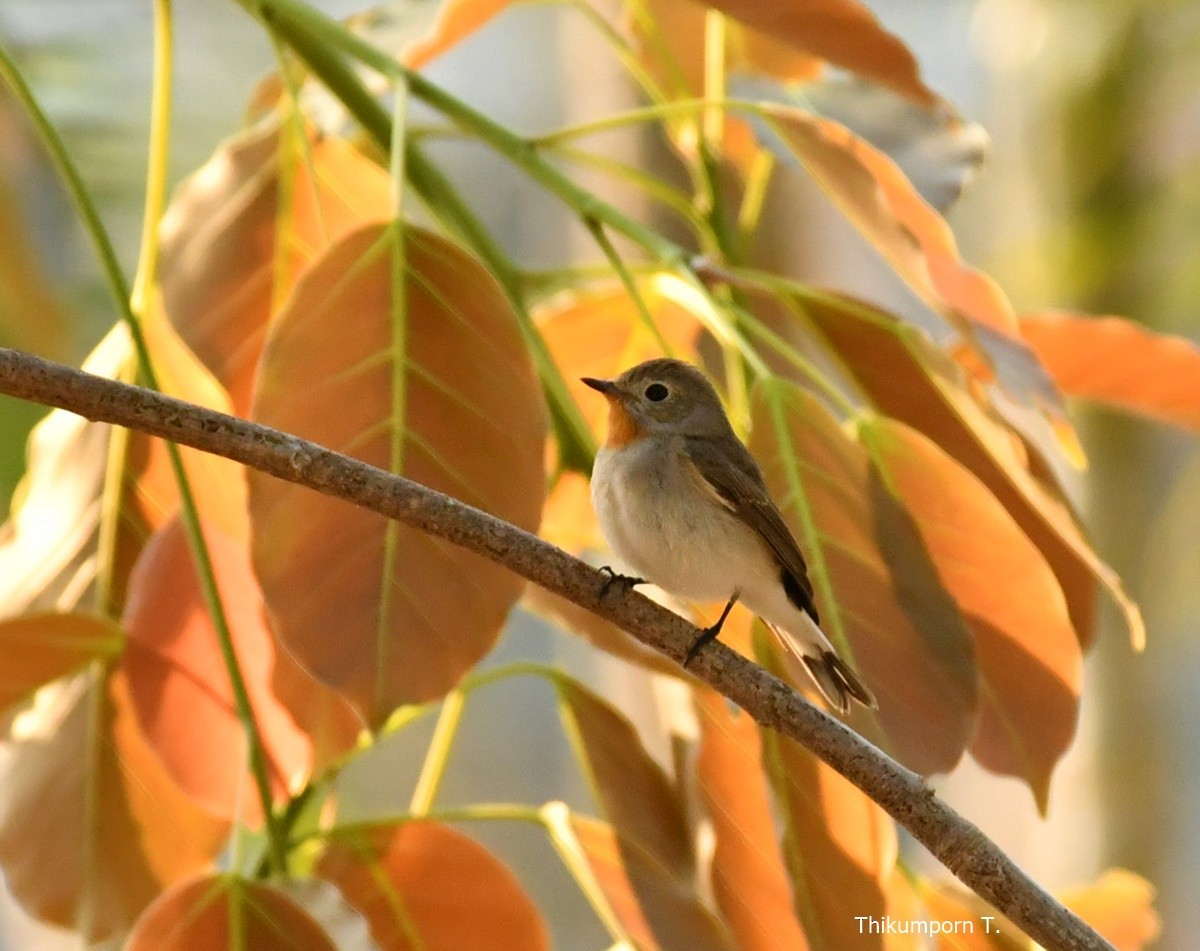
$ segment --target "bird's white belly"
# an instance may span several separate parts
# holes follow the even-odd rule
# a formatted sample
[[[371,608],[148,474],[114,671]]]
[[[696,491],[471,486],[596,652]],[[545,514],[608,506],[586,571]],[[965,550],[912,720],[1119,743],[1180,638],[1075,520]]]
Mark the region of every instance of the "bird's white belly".
[[[665,453],[655,455],[638,443],[616,450],[600,449],[592,482],[592,497],[602,531],[612,548],[637,574],[677,596],[696,601],[727,600],[735,592],[755,585],[772,570],[762,544],[751,530],[700,489],[678,460],[672,462]]]

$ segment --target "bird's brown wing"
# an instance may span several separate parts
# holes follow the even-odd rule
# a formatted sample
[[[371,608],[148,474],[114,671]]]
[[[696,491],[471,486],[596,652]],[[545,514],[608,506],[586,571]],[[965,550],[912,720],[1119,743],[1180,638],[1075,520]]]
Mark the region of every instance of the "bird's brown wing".
[[[791,601],[819,622],[805,560],[792,534],[768,493],[759,467],[742,444],[734,438],[724,442],[719,449],[711,440],[688,439],[685,451],[701,487],[713,495],[717,501],[756,532],[768,546],[780,563],[782,583]]]

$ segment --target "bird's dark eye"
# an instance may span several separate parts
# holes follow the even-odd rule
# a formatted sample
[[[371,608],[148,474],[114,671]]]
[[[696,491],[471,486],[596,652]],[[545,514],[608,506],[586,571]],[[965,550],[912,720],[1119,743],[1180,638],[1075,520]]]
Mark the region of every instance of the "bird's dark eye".
[[[668,388],[664,385],[660,383],[652,383],[645,391],[645,396],[650,400],[656,402],[664,400],[669,394]]]

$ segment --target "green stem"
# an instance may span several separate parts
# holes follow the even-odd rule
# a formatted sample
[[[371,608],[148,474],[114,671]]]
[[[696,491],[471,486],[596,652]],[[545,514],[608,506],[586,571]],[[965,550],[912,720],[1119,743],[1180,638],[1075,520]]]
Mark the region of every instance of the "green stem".
[[[586,219],[585,224],[611,265],[634,304],[640,320],[644,324],[660,347],[667,356],[675,356],[673,349],[660,331],[643,297],[636,281],[615,247],[607,235],[602,224],[592,219]]]
[[[451,750],[464,714],[468,694],[462,689],[456,689],[446,696],[410,803],[410,812],[415,816],[423,816],[430,813],[445,772]]]
[[[547,680],[556,687],[566,674],[551,665],[530,661],[520,661],[502,665],[470,675],[461,682],[459,689],[468,694],[497,682],[521,676],[532,676]]]
[[[737,260],[745,260],[750,254],[764,207],[768,187],[775,165],[774,155],[767,149],[759,148],[756,152],[749,171],[737,219]]]
[[[625,37],[609,23],[600,10],[585,0],[542,0],[546,2],[563,4],[581,15],[609,45],[615,55],[630,76],[651,101],[663,101],[665,94],[651,72],[645,68],[636,50],[632,49]]]
[[[131,299],[132,310],[139,315],[146,314],[148,289],[154,287],[159,247],[159,226],[163,213],[168,173],[173,69],[173,20],[170,0],[154,0],[154,58],[145,203],[139,258]]]
[[[392,187],[392,207],[393,215],[398,221],[403,219],[403,199],[405,188],[405,164],[407,155],[409,99],[407,83],[398,80],[393,88],[394,102],[392,117],[392,133],[390,145],[390,164],[389,169]]]
[[[634,186],[681,218],[693,230],[700,232],[708,226],[703,217],[697,214],[686,194],[653,175],[645,173],[633,166],[607,156],[563,145],[547,147],[544,151],[551,151],[553,155],[569,162],[597,170]]]
[[[538,149],[558,146],[566,142],[634,125],[682,116],[692,116],[703,112],[714,104],[702,98],[684,98],[635,108],[568,126],[528,138],[531,145]]]
[[[131,303],[131,295],[114,249],[93,202],[57,131],[45,115],[6,49],[0,44],[0,72],[29,116],[64,183],[96,251],[119,314],[129,329],[142,375],[151,389],[160,389],[140,323]],[[181,516],[193,555],[205,603],[216,631],[221,652],[230,681],[238,716],[247,737],[249,766],[257,787],[276,867],[282,871],[284,864],[283,844],[277,836],[271,808],[272,800],[262,742],[217,590],[211,561],[200,528],[199,516],[178,448],[174,443],[166,444],[181,500]],[[171,63],[169,54],[155,61]],[[171,37],[169,29],[158,38]]]
[[[314,839],[328,840],[340,837],[350,836],[415,821],[462,822],[487,821],[510,821],[531,823],[545,827],[546,823],[540,808],[519,803],[477,803],[469,806],[432,811],[418,815],[408,811],[384,814],[370,819],[342,824],[336,824],[329,828],[313,830],[293,839],[289,844],[293,848]]]
[[[853,417],[859,413],[859,407],[828,379],[827,375],[821,371],[792,345],[749,312],[744,312],[743,321],[750,334],[761,339],[783,359],[789,363],[812,383],[847,417]]]
[[[726,18],[718,11],[709,7],[705,12],[704,47],[704,96],[711,104],[724,99],[726,88]],[[715,103],[704,110],[702,124],[702,138],[711,151],[719,151],[724,137],[725,116],[724,109]]]

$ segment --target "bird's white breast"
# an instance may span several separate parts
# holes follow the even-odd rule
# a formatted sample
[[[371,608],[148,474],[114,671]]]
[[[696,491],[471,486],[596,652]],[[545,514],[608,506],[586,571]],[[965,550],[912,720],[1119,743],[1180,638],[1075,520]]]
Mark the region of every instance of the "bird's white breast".
[[[686,467],[681,441],[644,438],[618,448],[602,447],[597,456],[592,482],[592,498],[602,531],[614,551],[640,576],[681,597],[698,601],[726,600],[735,592],[757,587],[778,573],[757,536],[699,486]]]

